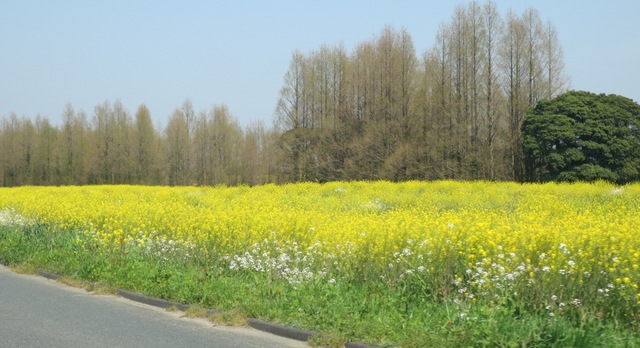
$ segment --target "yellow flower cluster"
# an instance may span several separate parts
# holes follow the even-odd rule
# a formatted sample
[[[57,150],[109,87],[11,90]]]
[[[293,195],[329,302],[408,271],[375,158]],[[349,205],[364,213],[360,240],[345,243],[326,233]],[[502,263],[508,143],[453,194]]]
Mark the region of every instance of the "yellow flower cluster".
[[[323,184],[310,183],[251,187],[155,187],[133,186],[25,187],[0,189],[0,212],[11,212],[25,221],[32,221],[79,234],[79,242],[88,240],[104,248],[163,246],[157,252],[182,252],[189,256],[215,259],[229,268],[276,272],[295,281],[324,276],[333,283],[336,278],[357,274],[375,275],[388,281],[418,276],[422,279],[442,279],[441,288],[435,280],[428,286],[444,297],[448,293],[467,299],[531,288],[543,303],[552,297],[582,305],[587,301],[610,297],[638,306],[640,277],[640,185],[614,186],[606,183],[586,184],[531,184],[441,181],[437,182],[338,182]]]

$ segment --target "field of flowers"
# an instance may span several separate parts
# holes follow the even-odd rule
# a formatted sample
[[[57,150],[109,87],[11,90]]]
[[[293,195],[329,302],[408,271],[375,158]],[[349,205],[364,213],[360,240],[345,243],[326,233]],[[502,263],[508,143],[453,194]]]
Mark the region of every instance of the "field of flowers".
[[[444,181],[427,183],[349,182],[314,184],[269,185],[253,187],[155,187],[133,186],[29,187],[0,189],[0,224],[5,230],[39,230],[40,240],[49,243],[57,235],[66,235],[65,245],[77,255],[104,255],[112,264],[121,265],[135,255],[137,259],[152,260],[159,268],[185,264],[203,274],[248,280],[254,287],[268,287],[276,283],[301,292],[312,284],[316,294],[327,294],[333,286],[339,289],[337,296],[359,286],[368,298],[350,313],[351,318],[372,319],[363,312],[377,306],[399,306],[397,314],[388,314],[408,332],[425,330],[428,303],[446,307],[442,327],[450,331],[469,329],[470,324],[486,325],[497,317],[519,319],[528,314],[540,319],[541,330],[559,320],[579,328],[594,320],[634,332],[640,325],[640,184],[617,187],[606,183],[586,184],[530,184]],[[384,344],[411,345],[409,340],[386,332],[362,339]],[[359,337],[358,331],[341,322],[339,328],[324,327],[330,324],[301,320],[308,328],[342,331]],[[219,303],[203,301],[207,294],[188,298],[214,307]],[[297,308],[304,314],[321,317],[317,309]],[[458,332],[460,336],[485,336],[489,333]],[[281,321],[288,319],[259,313],[251,314]],[[7,259],[8,244],[7,236],[0,257]]]

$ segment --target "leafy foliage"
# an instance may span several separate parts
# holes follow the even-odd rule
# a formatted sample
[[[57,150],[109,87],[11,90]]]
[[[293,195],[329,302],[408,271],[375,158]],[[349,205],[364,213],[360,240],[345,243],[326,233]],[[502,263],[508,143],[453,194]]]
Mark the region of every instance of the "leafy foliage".
[[[638,134],[640,127],[640,105],[627,98],[616,95],[597,94],[581,91],[571,91],[552,99],[539,102],[527,115],[522,128],[524,139],[523,149],[529,181],[564,181],[568,182],[604,180],[622,184],[640,179],[640,154],[637,150],[640,145]]]

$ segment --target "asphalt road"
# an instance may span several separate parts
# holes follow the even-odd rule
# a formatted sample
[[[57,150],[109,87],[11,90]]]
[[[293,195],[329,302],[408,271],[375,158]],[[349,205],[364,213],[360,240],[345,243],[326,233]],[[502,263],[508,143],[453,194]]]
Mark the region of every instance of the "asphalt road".
[[[206,320],[182,318],[182,312],[168,312],[162,309],[128,300],[117,296],[95,295],[80,289],[72,288],[42,277],[16,274],[0,265],[0,348],[11,347],[63,347],[67,348],[80,347],[136,347],[222,347],[226,348],[253,347],[307,347],[306,343],[280,337],[253,329],[215,326]]]

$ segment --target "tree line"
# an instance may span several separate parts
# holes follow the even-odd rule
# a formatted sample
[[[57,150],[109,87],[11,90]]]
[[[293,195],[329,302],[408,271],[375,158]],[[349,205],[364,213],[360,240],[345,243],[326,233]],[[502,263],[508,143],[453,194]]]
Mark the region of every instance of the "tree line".
[[[3,150],[0,154],[0,174],[3,186],[32,185],[134,184],[161,185],[214,185],[259,184],[277,181],[277,176],[269,159],[276,140],[276,135],[259,121],[243,129],[225,106],[215,106],[209,111],[195,112],[190,101],[186,100],[183,105],[174,111],[163,132],[158,132],[153,126],[149,108],[141,104],[133,116],[123,107],[120,101],[111,102],[107,101],[96,106],[91,120],[84,111],[75,111],[72,105],[66,105],[60,126],[53,126],[47,118],[39,117],[34,120],[13,114],[2,119],[0,126],[0,142]]]
[[[521,127],[527,110],[543,98],[552,98],[566,89],[567,81],[563,69],[563,55],[555,28],[551,22],[543,22],[535,9],[528,9],[519,15],[511,11],[502,17],[493,2],[472,2],[456,9],[450,21],[440,26],[433,46],[418,58],[411,37],[406,31],[386,27],[378,37],[360,44],[349,54],[340,46],[324,46],[307,54],[295,52],[287,72],[275,113],[277,129],[281,134],[281,146],[287,178],[292,181],[351,179],[372,179],[405,180],[409,179],[522,180],[524,172]]]
[[[154,130],[149,110],[142,104],[133,116],[117,101],[97,104],[91,118],[83,111],[75,111],[70,104],[64,109],[61,126],[52,125],[46,118],[4,117],[0,125],[0,172],[3,186],[121,183],[174,185],[259,184],[273,182],[352,180],[423,180],[446,179],[523,180],[525,175],[522,126],[526,112],[540,100],[554,97],[566,89],[562,50],[552,22],[543,22],[536,9],[527,9],[521,15],[510,11],[503,17],[492,2],[481,3],[474,1],[457,7],[451,19],[440,26],[432,47],[418,57],[409,32],[386,26],[377,37],[359,44],[349,53],[342,45],[321,47],[308,53],[294,52],[276,104],[273,128],[258,122],[243,129],[225,106],[214,106],[211,110],[196,112],[188,100],[172,114],[165,130]]]

